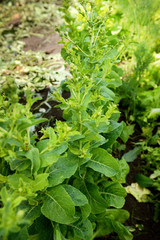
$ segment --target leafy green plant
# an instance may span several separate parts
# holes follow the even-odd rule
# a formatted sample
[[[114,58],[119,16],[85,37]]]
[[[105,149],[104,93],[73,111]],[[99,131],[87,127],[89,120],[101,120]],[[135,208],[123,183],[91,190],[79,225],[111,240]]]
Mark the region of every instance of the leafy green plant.
[[[123,13],[123,17],[121,18],[122,32],[124,32],[127,39],[131,44],[126,50],[121,60],[121,67],[123,68],[124,72],[122,84],[119,89],[120,109],[123,113],[123,119],[129,124],[135,124],[135,133],[129,140],[130,145],[133,145],[133,149],[123,155],[122,151],[124,150],[125,146],[120,145],[119,148],[126,161],[130,162],[137,159],[140,169],[140,173],[135,177],[139,185],[133,183],[128,187],[128,191],[140,201],[140,197],[143,191],[149,194],[149,198],[146,200],[153,203],[155,207],[155,213],[154,220],[158,222],[159,214],[159,160],[160,156],[159,147],[160,142],[159,141],[160,137],[159,132],[160,101],[159,74],[159,37],[156,33],[160,31],[158,24],[157,14],[159,13],[158,6],[158,1],[130,1],[126,0],[124,1],[116,1],[118,4],[118,13]],[[142,189],[138,186],[145,187],[149,189]],[[127,23],[129,27],[127,29]]]
[[[124,159],[116,159],[111,155],[113,142],[122,134],[123,123],[118,123],[119,113],[115,104],[115,90],[121,83],[121,71],[117,66],[119,53],[118,49],[119,43],[118,37],[113,34],[111,29],[107,27],[106,21],[110,17],[111,13],[106,3],[102,1],[83,1],[74,6],[78,15],[72,17],[67,0],[63,4],[66,18],[66,24],[62,26],[60,31],[64,44],[62,55],[70,67],[72,77],[63,83],[59,89],[53,94],[53,98],[57,100],[58,105],[63,111],[64,122],[57,121],[54,128],[41,129],[42,137],[37,143],[35,137],[29,130],[29,127],[45,120],[41,119],[35,120],[30,110],[31,106],[36,99],[32,99],[30,92],[28,94],[26,107],[17,102],[9,101],[10,95],[1,94],[1,115],[2,120],[1,124],[2,138],[1,160],[3,166],[0,178],[1,183],[0,236],[4,239],[47,239],[62,240],[66,239],[81,240],[86,240],[116,232],[121,240],[132,240],[132,235],[123,224],[130,215],[126,210],[121,209],[125,202],[126,191],[121,184],[125,182],[125,178],[129,171],[129,167]],[[67,89],[70,93],[70,97],[66,100],[62,96],[63,89]],[[7,117],[3,119],[9,104],[9,111]]]

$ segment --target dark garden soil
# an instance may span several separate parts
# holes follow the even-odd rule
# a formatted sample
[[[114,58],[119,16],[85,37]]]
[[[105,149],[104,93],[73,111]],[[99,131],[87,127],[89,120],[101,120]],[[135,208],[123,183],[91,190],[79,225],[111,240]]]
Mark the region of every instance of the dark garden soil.
[[[130,212],[130,217],[126,223],[126,225],[132,227],[134,231],[133,230],[134,240],[160,240],[160,227],[159,223],[154,222],[153,217],[154,219],[154,205],[150,203],[139,203],[133,196],[129,194],[126,198],[126,202],[124,208]],[[60,53],[61,49],[64,46],[61,44],[56,44],[60,39],[57,33],[53,33],[45,36],[31,36],[28,38],[23,39],[26,45],[24,49],[26,51],[30,50],[37,51],[43,51],[47,54],[54,53]],[[54,101],[50,101],[51,108],[46,114],[42,115],[50,120],[50,125],[53,126],[56,119],[63,121],[62,110],[54,106],[58,104]],[[127,184],[131,184],[131,183],[135,182],[135,178],[136,174],[140,172],[141,168],[141,159],[137,158],[134,162],[130,163],[130,172],[127,178]],[[45,101],[48,95],[49,90],[47,88],[39,92],[43,99],[33,105],[33,113],[35,108],[43,101]],[[117,239],[116,235],[115,234],[101,238],[97,238],[97,240],[103,240],[107,239],[108,240]],[[132,149],[133,143],[132,141],[129,141],[127,145],[127,150]],[[63,94],[64,98],[68,98],[70,93],[64,92]],[[42,105],[43,108],[47,109],[46,105]],[[136,134],[138,134],[138,130],[137,132]]]
[[[126,202],[124,206],[124,209],[128,210],[130,214],[130,217],[125,224],[128,226],[132,226],[135,230],[133,233],[134,237],[135,240],[151,240],[149,239],[155,240],[159,240],[160,234],[160,227],[159,223],[154,221],[155,209],[155,208],[154,204],[150,203],[139,203],[132,195],[128,194],[126,198]],[[140,173],[141,169],[141,160],[139,156],[134,162],[130,163],[130,171],[128,175],[126,180],[129,185],[134,182],[136,182],[135,178],[137,173]]]

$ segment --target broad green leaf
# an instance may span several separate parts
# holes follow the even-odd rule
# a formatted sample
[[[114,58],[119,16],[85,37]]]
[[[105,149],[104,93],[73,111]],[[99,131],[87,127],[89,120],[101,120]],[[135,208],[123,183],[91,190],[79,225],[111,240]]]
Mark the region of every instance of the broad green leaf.
[[[43,154],[40,156],[41,162],[41,166],[42,168],[45,167],[49,166],[58,161],[58,160],[60,156],[57,154],[56,155],[54,150]]]
[[[55,149],[51,151],[49,151],[45,153],[40,155],[41,163],[41,167],[46,167],[50,165],[50,167],[53,163],[57,162],[61,154],[66,151],[68,147],[67,143],[62,143],[60,146]]]
[[[76,171],[78,167],[78,165],[79,159],[75,156],[71,154],[66,157],[62,157],[54,164],[53,164],[49,170],[49,176],[48,181],[49,179],[49,185],[50,187],[55,186],[61,183],[66,179],[71,177]]]
[[[123,223],[128,219],[130,214],[129,213],[129,212],[123,209],[107,209],[105,215],[109,218],[113,220],[115,220],[121,223]]]
[[[36,148],[32,148],[25,154],[27,158],[31,160],[31,170],[34,174],[35,173],[39,170],[40,166],[40,161],[39,150]]]
[[[27,230],[28,229],[24,227],[20,230],[21,231],[17,233],[13,233],[9,234],[8,238],[6,239],[11,240],[23,240],[21,239],[26,240],[30,239],[29,238],[29,235]]]
[[[114,87],[119,87],[121,85],[122,81],[120,78],[120,75],[115,71],[114,70],[118,70],[116,69],[112,70],[111,71],[108,77],[109,79],[109,87],[110,85]]]
[[[21,196],[20,195],[15,198],[14,199],[13,201],[12,199],[12,207],[14,208],[20,205],[21,203],[22,202],[28,199],[25,198],[27,197]]]
[[[56,144],[55,143],[57,140],[57,135],[55,133],[54,129],[52,127],[48,127],[47,130],[48,130],[49,138],[52,144]]]
[[[31,167],[31,161],[29,160],[20,160],[18,159],[10,163],[11,170],[15,170],[20,172],[25,170]]]
[[[151,179],[156,179],[154,178],[160,177],[160,170],[157,169],[155,170],[154,171],[150,176]]]
[[[132,234],[129,231],[126,227],[119,222],[108,217],[107,217],[103,218],[104,219],[98,221],[97,226],[97,233],[96,237],[98,237],[108,235],[113,232],[116,232],[120,240],[132,240],[133,238]]]
[[[23,130],[27,128],[32,126],[37,125],[43,122],[48,121],[48,119],[46,118],[43,118],[39,119],[35,119],[31,120],[27,119],[22,119],[20,122],[20,124],[18,124],[18,130],[22,131]]]
[[[120,137],[123,141],[125,143],[126,143],[128,139],[130,134],[129,135],[129,131],[128,127],[124,121],[123,124],[123,129],[121,134]]]
[[[31,185],[33,181],[33,180],[29,178],[22,174],[12,174],[14,175],[10,175],[7,177],[9,185],[10,185],[10,188],[14,189],[18,189],[21,182],[25,183],[26,184]]]
[[[123,125],[120,123],[116,123],[118,122],[111,121],[111,125],[110,128],[111,126],[111,131],[107,133],[104,134],[104,137],[108,140],[103,146],[103,148],[107,149],[108,148],[113,145],[113,144],[119,136],[120,136],[123,129]]]
[[[59,186],[53,188],[46,192],[46,196],[42,207],[41,210],[43,215],[49,219],[58,223],[65,224],[69,224],[75,222],[77,219],[74,217],[75,213],[75,207],[74,203],[69,195],[63,186],[59,185]]]
[[[105,220],[105,227],[107,231],[107,234],[110,234],[112,232],[116,232],[120,240],[132,240],[133,238],[132,234],[129,231],[126,227],[119,222],[106,217]]]
[[[83,191],[86,195],[88,199],[93,214],[98,214],[104,212],[108,206],[107,202],[105,200],[100,194],[100,193],[98,188],[99,187],[94,184],[90,183],[85,183],[84,182]]]
[[[43,139],[45,140],[41,140],[36,144],[38,145],[36,145],[39,150],[40,154],[44,149],[48,148],[49,140],[50,139]]]
[[[90,149],[95,148],[97,148],[105,144],[108,140],[106,140],[103,136],[99,135],[97,136],[100,136],[99,140],[95,140],[95,137],[94,140],[91,142]]]
[[[116,182],[106,182],[105,187],[105,191],[103,191],[102,195],[105,199],[109,207],[110,206],[118,208],[122,208],[125,202],[125,201],[124,197],[126,196],[126,192],[124,188],[122,187],[120,183]]]
[[[122,158],[122,159],[118,161],[119,165],[119,167],[120,169],[118,174],[112,177],[113,182],[114,181],[118,181],[120,183],[125,183],[126,181],[126,177],[129,172],[129,166],[124,158]]]
[[[15,139],[9,139],[8,142],[8,144],[18,146],[19,147],[23,145],[23,142],[21,142]]]
[[[155,118],[159,116],[160,114],[160,108],[152,108],[148,117],[149,118]]]
[[[82,216],[81,215],[82,219],[83,220],[87,219],[91,212],[91,208],[89,204],[86,204],[80,207]]]
[[[104,121],[106,122],[100,122],[97,128],[97,131],[100,133],[104,133],[108,131],[109,127],[109,121]]]
[[[131,234],[127,228],[119,222],[117,221],[113,221],[112,219],[111,223],[113,228],[113,231],[117,233],[120,240],[132,240],[133,238],[132,234]],[[107,219],[106,220],[107,222]]]
[[[64,184],[62,185],[67,192],[70,196],[72,200],[73,201],[75,206],[82,206],[86,204],[88,204],[88,200],[84,194],[74,187],[70,185]]]
[[[69,142],[75,141],[81,139],[82,139],[86,136],[81,134],[76,134],[74,135],[69,137]]]
[[[137,157],[139,153],[140,155],[141,149],[140,147],[136,147],[132,150],[131,150],[123,155],[123,158],[128,162],[133,162]]]
[[[119,170],[119,166],[117,162],[106,150],[99,148],[98,148],[91,151],[92,155],[92,157],[90,161],[88,161],[87,166],[98,172],[102,173],[107,177],[111,177],[117,174]]]
[[[25,216],[24,216],[26,220],[27,218],[28,222],[29,220],[30,226],[35,220],[36,219],[41,215],[41,205],[36,206],[32,206],[28,204],[28,206],[25,202],[25,204],[21,206],[23,207],[22,210],[23,208],[25,212]]]
[[[114,92],[109,89],[110,88],[105,87],[101,87],[100,92],[101,95],[105,98],[109,100],[113,101],[115,96]]]
[[[145,188],[146,187],[152,187],[154,183],[154,181],[152,179],[141,174],[137,174],[135,178],[136,180],[140,186]]]
[[[72,225],[71,225],[74,231],[75,237],[76,235],[79,239],[88,240],[92,240],[93,234],[93,228],[91,223],[88,219],[78,224]]]
[[[45,217],[45,216],[41,214],[38,218],[36,218],[32,225],[30,229],[31,231],[30,233],[31,235],[29,239],[30,240],[50,239],[53,239],[53,226],[51,225],[51,221]],[[33,228],[33,233],[32,231]]]
[[[112,35],[116,35],[121,31],[122,27],[123,26],[118,25],[114,25],[111,29],[111,31]]]
[[[21,194],[24,194],[22,195],[30,198],[32,197],[33,198],[37,195],[34,192],[34,188],[32,186],[34,181],[31,179],[26,177],[25,175],[21,174],[14,174],[9,176],[8,177],[8,183],[11,189],[15,190],[16,191],[21,192]]]
[[[44,188],[48,186],[48,178],[49,174],[47,173],[41,173],[43,174],[38,174],[35,178],[35,179],[32,183],[31,188],[34,189],[32,190],[36,192],[37,191],[43,190]]]
[[[88,128],[88,130],[89,130],[94,133],[97,134],[98,133],[96,123],[96,121],[91,119],[89,119],[87,120],[82,124]]]
[[[17,129],[18,131],[22,131],[25,130],[25,129],[38,124],[49,120],[45,118],[38,119],[34,119],[32,120],[28,119],[24,118],[26,119],[20,119],[18,125],[17,123],[18,128]]]

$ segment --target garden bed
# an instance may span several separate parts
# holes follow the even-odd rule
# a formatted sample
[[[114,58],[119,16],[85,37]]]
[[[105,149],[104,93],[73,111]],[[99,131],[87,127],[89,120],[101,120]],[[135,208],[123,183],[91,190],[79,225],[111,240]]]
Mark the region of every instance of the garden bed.
[[[131,232],[136,240],[158,240],[160,235],[159,222],[160,205],[159,200],[159,185],[158,164],[159,130],[158,115],[154,115],[154,111],[158,111],[160,96],[159,92],[157,63],[153,58],[153,52],[148,52],[141,42],[132,52],[129,46],[127,51],[121,52],[124,46],[120,45],[124,40],[123,34],[130,40],[125,26],[120,26],[116,19],[123,22],[125,18],[119,15],[120,8],[112,13],[112,7],[98,1],[92,5],[86,4],[87,8],[83,11],[75,5],[79,11],[77,18],[72,8],[64,4],[63,13],[66,22],[60,20],[61,13],[57,7],[62,5],[61,1],[54,5],[55,15],[49,9],[51,2],[47,0],[39,5],[31,1],[31,5],[25,5],[30,9],[33,5],[37,8],[35,16],[29,16],[27,12],[22,18],[23,4],[20,0],[17,5],[13,5],[13,15],[11,19],[6,17],[2,30],[3,41],[1,43],[2,63],[0,68],[2,77],[1,108],[2,149],[0,151],[2,173],[0,174],[1,192],[2,227],[0,227],[0,237],[11,240],[16,237],[14,232],[19,231],[17,240],[30,235],[37,240],[43,236],[43,226],[45,231],[44,239],[50,239],[54,236],[54,240],[75,239],[82,239],[89,240],[94,236],[96,240],[111,239],[121,239],[128,240],[132,239]],[[58,34],[55,30],[51,21],[45,16],[48,8],[49,15],[60,27]],[[134,183],[138,184],[139,196],[133,191],[130,195],[128,189]],[[8,225],[9,213],[16,217],[15,226]],[[33,215],[24,214],[24,220],[20,214],[22,209],[33,212],[30,206],[34,206]],[[6,216],[6,199],[12,199],[9,203],[10,211]],[[108,14],[107,27],[102,20],[104,14]],[[50,214],[49,203],[52,210],[58,209],[59,214]],[[61,193],[68,203],[68,209],[62,201]],[[38,17],[41,12],[44,23],[39,21]],[[110,51],[104,53],[106,48],[105,41]],[[96,15],[90,13],[92,6]],[[97,20],[97,14],[103,14],[98,18],[101,24]],[[151,73],[150,66],[156,69]],[[128,192],[126,198],[124,187]],[[6,11],[10,11],[5,3]],[[76,222],[74,218],[81,219]],[[148,192],[143,195],[143,190]],[[7,222],[7,227],[2,226]],[[153,162],[150,160],[153,154]],[[110,198],[105,197],[108,193]],[[128,161],[129,171],[126,162]],[[55,208],[56,201],[59,201]]]

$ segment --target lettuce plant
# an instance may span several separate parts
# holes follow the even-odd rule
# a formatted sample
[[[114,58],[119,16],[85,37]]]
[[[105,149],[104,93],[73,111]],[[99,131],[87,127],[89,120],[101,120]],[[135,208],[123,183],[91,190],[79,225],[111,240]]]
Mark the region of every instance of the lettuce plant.
[[[10,118],[2,120],[0,125],[2,132],[6,131],[10,134],[8,138],[1,140],[6,149],[2,148],[1,160],[4,164],[0,177],[1,186],[0,235],[5,239],[24,239],[85,240],[89,240],[115,232],[117,233],[120,239],[128,240],[132,239],[132,235],[123,224],[130,215],[126,210],[121,209],[125,202],[126,191],[121,184],[125,182],[125,178],[129,170],[128,166],[124,159],[116,159],[111,154],[111,148],[117,137],[121,135],[123,124],[117,122],[119,115],[115,102],[115,90],[121,83],[121,71],[117,66],[119,39],[112,34],[111,28],[107,27],[107,20],[110,20],[110,8],[105,1],[83,1],[69,8],[68,1],[64,2],[64,8],[66,24],[62,25],[60,32],[64,43],[62,55],[70,67],[72,78],[66,80],[58,90],[53,94],[53,98],[57,100],[58,107],[62,108],[64,121],[57,121],[54,127],[50,127],[41,130],[43,136],[37,143],[34,136],[29,131],[29,127],[46,119],[34,120],[28,102],[22,118],[19,108],[25,109],[23,105],[10,103],[10,108],[15,109],[10,111],[10,117],[15,118],[14,125],[6,123]],[[67,89],[70,93],[70,97],[66,100],[62,96],[63,89]],[[75,17],[71,15],[72,9],[76,12]],[[25,143],[26,136],[31,140]],[[2,109],[1,114],[3,115],[6,110]],[[33,98],[29,97],[29,104]],[[15,138],[15,135],[23,139]]]

